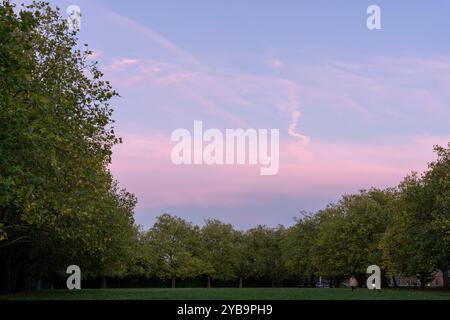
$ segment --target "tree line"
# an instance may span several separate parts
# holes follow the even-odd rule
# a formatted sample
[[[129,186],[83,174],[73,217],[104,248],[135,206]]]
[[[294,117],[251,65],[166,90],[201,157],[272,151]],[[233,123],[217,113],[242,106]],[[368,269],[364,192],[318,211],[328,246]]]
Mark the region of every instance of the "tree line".
[[[290,227],[279,226],[274,228],[259,225],[246,231],[235,230],[233,226],[214,219],[206,221],[202,227],[196,226],[181,218],[165,214],[158,217],[155,224],[147,231],[139,231],[137,240],[140,269],[136,271],[144,275],[171,279],[173,287],[177,278],[206,276],[208,288],[213,280],[235,280],[241,288],[246,278],[269,278],[275,286],[286,279],[301,279],[304,285],[315,286],[319,277],[328,278],[333,286],[339,287],[341,281],[353,275],[359,277],[359,283],[364,284],[367,266],[375,264],[381,267],[384,280],[390,279],[396,285],[395,275],[419,276],[421,287],[425,285],[435,271],[443,270],[444,286],[449,287],[448,273],[450,262],[450,143],[447,149],[436,145],[437,160],[430,163],[428,170],[421,175],[414,173],[409,175],[396,187],[382,190],[374,188],[343,196],[339,201],[311,214],[305,213]]]
[[[211,286],[218,281],[233,281],[242,288],[249,279],[269,279],[275,287],[287,279],[301,279],[305,285],[314,285],[318,277],[329,278],[337,287],[344,278],[354,274],[363,279],[368,264],[381,265],[385,279],[399,274],[420,275],[422,285],[435,270],[448,270],[450,262],[450,147],[435,147],[437,158],[422,175],[411,173],[396,187],[384,190],[371,189],[344,196],[336,203],[314,213],[303,213],[291,227],[278,226],[274,228],[259,226],[245,231],[237,230],[231,225],[214,219],[207,220],[202,227],[178,217],[163,213],[149,230],[144,230],[134,222],[133,213],[137,201],[134,195],[121,188],[108,169],[113,146],[122,141],[115,135],[111,104],[118,95],[90,58],[91,50],[78,44],[76,32],[69,30],[59,11],[42,1],[18,8],[6,0],[0,4],[0,292],[11,292],[30,288],[33,280],[55,276],[64,277],[67,266],[73,264],[80,266],[84,278],[102,278],[105,287],[107,278],[154,277],[170,280],[175,288],[177,279],[205,277],[205,286]]]
[[[10,292],[27,288],[32,278],[40,278],[65,269],[72,260],[83,266],[89,276],[121,275],[122,260],[128,260],[129,246],[133,244],[134,225],[133,212],[136,201],[134,196],[119,187],[107,167],[111,160],[112,147],[121,141],[114,133],[111,102],[117,94],[89,57],[92,53],[87,47],[78,45],[76,32],[69,30],[66,21],[58,11],[44,2],[34,2],[30,5],[18,7],[8,1],[0,1],[0,292]]]

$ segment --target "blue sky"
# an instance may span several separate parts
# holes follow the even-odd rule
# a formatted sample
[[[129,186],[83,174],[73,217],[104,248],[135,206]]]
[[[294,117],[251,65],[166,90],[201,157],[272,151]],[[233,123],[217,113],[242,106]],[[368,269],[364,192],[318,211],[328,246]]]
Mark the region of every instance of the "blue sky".
[[[411,170],[425,170],[427,162],[433,159],[432,144],[444,144],[450,140],[450,1],[366,1],[362,0],[332,1],[204,1],[76,1],[56,1],[63,12],[71,4],[79,5],[82,12],[80,39],[90,45],[106,76],[123,96],[115,102],[117,128],[126,143],[117,147],[111,169],[122,185],[138,196],[137,221],[148,227],[157,215],[168,211],[198,223],[208,217],[216,217],[244,229],[259,223],[269,225],[290,224],[301,209],[316,211],[343,194],[372,186],[383,187],[394,185]],[[176,167],[170,163],[170,133],[177,128],[192,128],[193,120],[202,120],[208,127],[223,128],[249,127],[258,128],[279,128],[281,135],[280,173],[274,177],[259,177],[252,168]],[[382,30],[368,30],[366,9],[371,3],[381,7]]]
[[[289,52],[302,51],[307,48],[332,49],[333,54],[345,53],[346,49],[356,50],[362,53],[400,53],[414,50],[423,51],[439,49],[449,50],[449,42],[444,40],[448,37],[450,4],[446,1],[367,1],[361,0],[339,1],[258,1],[254,0],[244,1],[197,1],[172,1],[98,1],[99,4],[121,13],[163,34],[182,47],[196,55],[206,59],[211,54],[220,54],[228,51],[254,54],[259,51],[276,50]],[[365,24],[365,11],[368,5],[376,3],[382,8],[384,32],[368,34]],[[323,52],[324,56],[332,54]]]

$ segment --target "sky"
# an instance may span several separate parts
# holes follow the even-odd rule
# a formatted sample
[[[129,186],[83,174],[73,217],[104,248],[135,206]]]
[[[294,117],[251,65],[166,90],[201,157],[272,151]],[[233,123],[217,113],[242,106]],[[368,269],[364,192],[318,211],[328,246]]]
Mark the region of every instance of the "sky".
[[[122,97],[114,100],[116,130],[125,143],[115,147],[111,169],[119,184],[137,196],[136,221],[148,229],[159,214],[170,213],[200,224],[207,218],[216,218],[244,229],[260,224],[270,226],[292,224],[301,210],[314,212],[339,199],[341,195],[372,187],[384,188],[394,186],[411,171],[423,171],[434,158],[433,144],[446,145],[450,137],[450,2],[446,0],[419,1],[343,0],[287,1],[225,0],[155,1],[70,0],[49,2],[60,7],[64,16],[69,5],[78,5],[82,13],[79,39],[94,51],[93,58]],[[259,176],[259,166],[176,166],[171,162],[170,153],[174,144],[169,137],[177,127],[192,130],[194,120],[202,120],[205,128],[255,128],[280,130],[280,166],[278,174],[273,176]],[[373,4],[381,8],[381,30],[369,30],[366,25],[368,6]]]

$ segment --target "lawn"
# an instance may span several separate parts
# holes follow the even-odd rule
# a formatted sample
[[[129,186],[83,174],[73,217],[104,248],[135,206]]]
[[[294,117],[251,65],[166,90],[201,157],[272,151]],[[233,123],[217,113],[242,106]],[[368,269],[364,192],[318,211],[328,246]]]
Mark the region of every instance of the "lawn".
[[[71,291],[67,290],[35,291],[37,292],[22,293],[6,296],[0,296],[0,300],[18,299],[21,300],[89,300],[93,299],[110,300],[125,300],[129,299],[138,300],[196,300],[200,299],[213,300],[231,300],[235,299],[250,300],[263,300],[267,299],[284,300],[450,300],[450,291],[428,290],[386,289],[377,292],[364,289],[360,289],[353,292],[349,289],[319,289],[297,288],[245,288],[241,289],[227,288],[213,288],[209,289],[197,288],[161,289],[88,289]]]

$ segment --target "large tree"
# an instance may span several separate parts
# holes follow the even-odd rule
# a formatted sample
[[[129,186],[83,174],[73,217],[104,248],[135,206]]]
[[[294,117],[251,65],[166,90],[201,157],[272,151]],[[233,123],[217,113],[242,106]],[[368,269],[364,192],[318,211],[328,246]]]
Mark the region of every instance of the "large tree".
[[[273,286],[280,285],[281,281],[286,277],[286,272],[282,257],[281,244],[282,239],[285,233],[285,228],[281,225],[276,228],[269,228],[265,226],[258,225],[258,226],[247,231],[248,251],[249,258],[251,259],[251,269],[253,277],[271,280]]]
[[[436,146],[435,151],[437,154],[437,160],[429,164],[429,169],[424,176],[425,184],[426,188],[430,190],[434,194],[432,210],[433,228],[438,234],[439,242],[438,260],[437,258],[438,268],[443,272],[444,278],[444,283],[445,287],[450,288],[449,273],[446,271],[450,270],[450,142],[446,147]]]
[[[244,284],[244,280],[252,275],[252,271],[253,259],[250,253],[251,248],[250,239],[250,235],[246,232],[241,231],[237,231],[234,240],[234,249],[236,254],[233,265],[233,272],[235,277],[239,279],[239,288],[242,288]]]
[[[115,136],[110,101],[117,94],[107,81],[102,80],[102,74],[89,59],[90,50],[78,48],[76,32],[70,30],[59,12],[42,1],[16,9],[9,1],[3,1],[0,6],[0,221],[0,290],[9,292],[20,286],[26,272],[48,271],[50,265],[36,262],[48,260],[49,250],[53,252],[72,252],[54,258],[63,264],[71,262],[77,264],[87,259],[96,259],[101,251],[108,257],[104,236],[111,230],[132,225],[131,213],[134,202],[129,195],[118,190],[107,167],[111,159],[112,146],[121,140]]]
[[[339,203],[332,205],[318,213],[317,218],[319,222],[317,241],[314,254],[315,265],[321,275],[325,275],[334,279],[337,286],[342,278],[352,275],[359,275],[361,284],[368,266],[374,264],[380,265],[382,253],[379,248],[379,244],[392,217],[392,208],[395,195],[394,190],[383,190],[372,189],[368,191],[362,191],[358,194],[343,196]]]
[[[194,277],[203,273],[203,265],[201,259],[200,232],[198,227],[187,221],[181,218],[167,214],[163,214],[157,218],[156,222],[146,235],[146,244],[152,268],[157,276],[163,279],[171,279],[171,285],[173,289],[176,285],[176,278],[183,278]]]
[[[303,277],[309,286],[315,286],[315,275],[317,275],[317,271],[314,264],[314,256],[317,239],[318,229],[318,220],[313,216],[305,215],[300,219],[298,219],[294,225],[287,229],[281,243],[282,258],[285,266],[290,275],[296,278]]]
[[[202,260],[204,271],[207,277],[207,287],[211,288],[211,279],[228,280],[235,278],[234,267],[238,258],[238,251],[236,245],[236,231],[234,230],[232,225],[223,223],[221,221],[214,219],[208,219],[201,230]]]
[[[386,269],[393,275],[400,273],[413,276],[420,275],[421,283],[423,287],[431,274],[439,269],[443,271],[445,283],[448,287],[448,276],[447,271],[449,267],[450,251],[449,242],[450,226],[449,222],[450,184],[450,163],[449,148],[435,147],[438,157],[436,161],[429,164],[429,169],[420,176],[415,172],[405,178],[399,186],[399,197],[396,208],[393,222],[386,231],[380,246],[383,250],[383,262]]]

